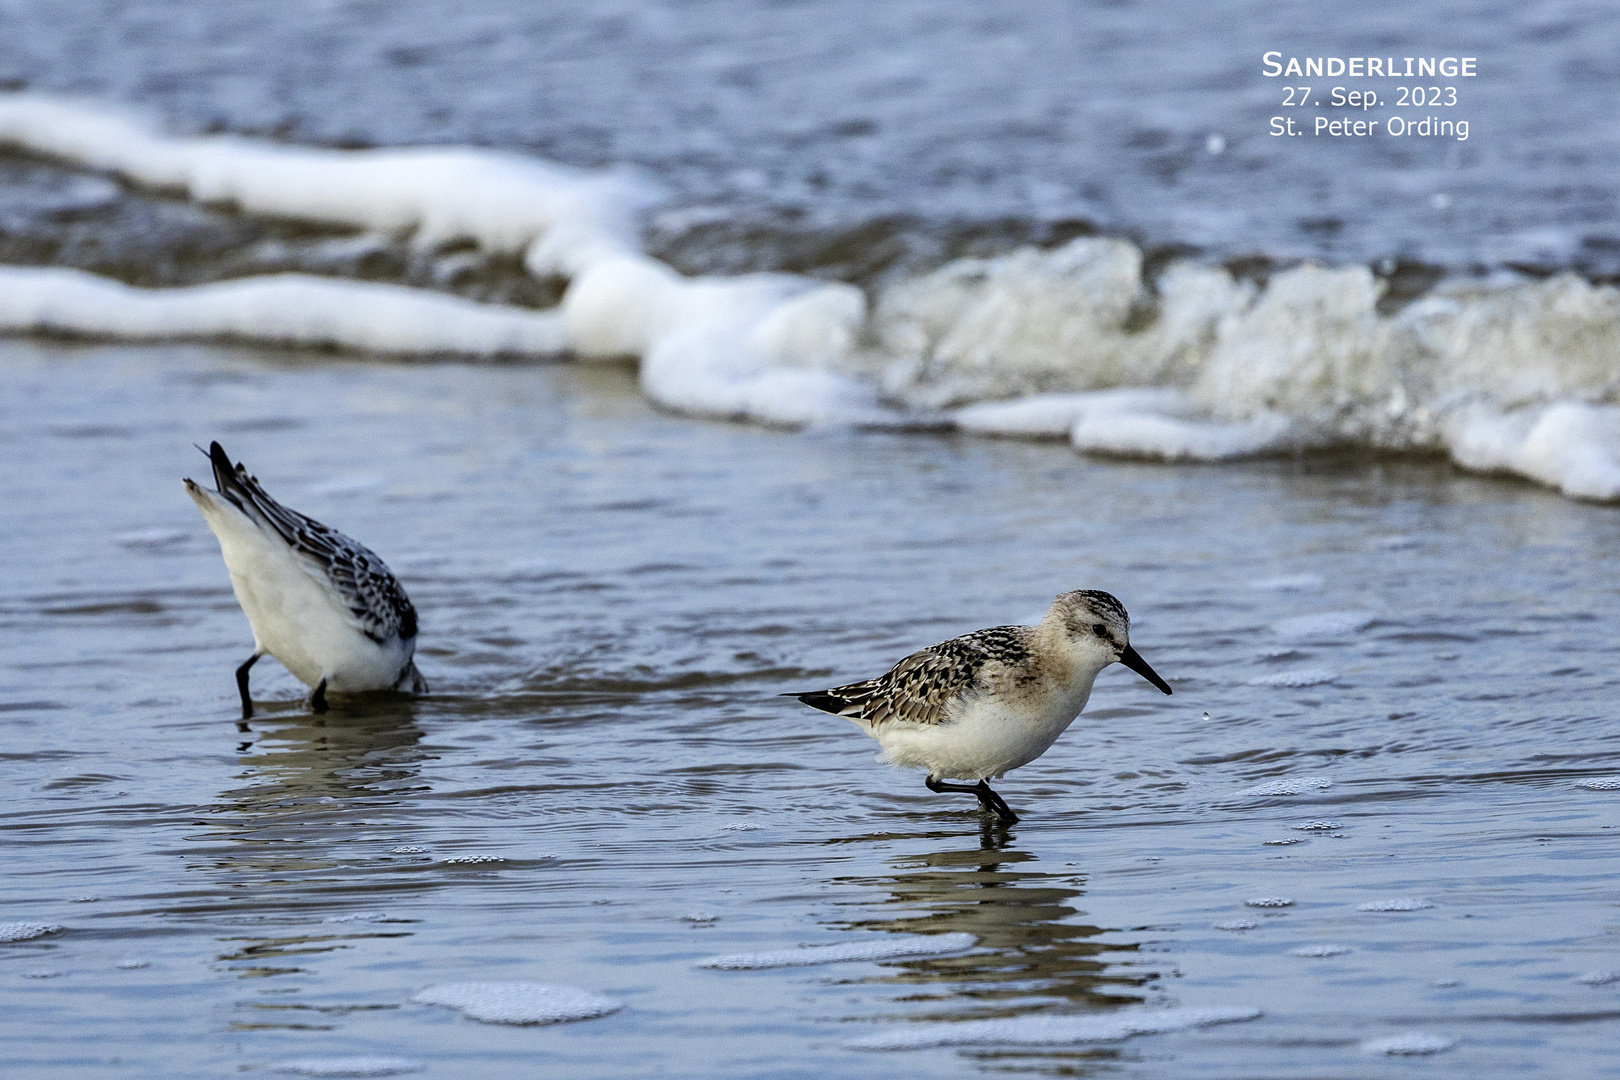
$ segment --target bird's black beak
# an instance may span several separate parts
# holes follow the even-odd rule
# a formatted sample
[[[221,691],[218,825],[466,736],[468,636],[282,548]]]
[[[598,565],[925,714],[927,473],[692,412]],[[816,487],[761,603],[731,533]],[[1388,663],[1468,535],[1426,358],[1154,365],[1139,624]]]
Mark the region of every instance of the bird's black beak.
[[[1127,644],[1120,654],[1119,662],[1140,675],[1158,688],[1166,695],[1173,694],[1170,687],[1135,650],[1132,646]]]

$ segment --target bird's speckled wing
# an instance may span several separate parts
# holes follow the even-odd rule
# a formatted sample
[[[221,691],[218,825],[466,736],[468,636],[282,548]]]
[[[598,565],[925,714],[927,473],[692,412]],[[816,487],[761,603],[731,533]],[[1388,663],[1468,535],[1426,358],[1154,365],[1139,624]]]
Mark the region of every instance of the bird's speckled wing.
[[[1018,666],[1027,663],[1031,655],[1028,642],[1030,627],[1004,626],[981,630],[934,645],[907,656],[881,677],[828,690],[796,695],[803,703],[836,715],[862,720],[873,727],[891,721],[937,725],[947,720],[949,707],[964,695],[983,688],[983,676],[990,665]]]
[[[232,466],[218,442],[212,444],[210,455],[219,492],[245,513],[272,528],[297,554],[324,573],[331,585],[345,600],[358,628],[380,644],[393,636],[408,640],[417,634],[417,614],[405,591],[380,557],[355,540],[307,516],[282,505],[268,495],[240,462]]]

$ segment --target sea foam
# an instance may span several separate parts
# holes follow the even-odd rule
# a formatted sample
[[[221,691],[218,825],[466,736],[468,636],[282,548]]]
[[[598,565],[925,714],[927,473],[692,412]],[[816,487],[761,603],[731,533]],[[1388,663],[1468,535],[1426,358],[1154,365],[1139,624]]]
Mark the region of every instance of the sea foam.
[[[1082,1016],[1032,1016],[921,1025],[911,1028],[901,1028],[851,1040],[844,1044],[848,1048],[866,1050],[905,1050],[950,1046],[993,1045],[1050,1046],[1122,1041],[1134,1036],[1167,1033],[1212,1025],[1253,1020],[1262,1015],[1261,1010],[1250,1007],[1195,1007]]]
[[[622,1002],[585,990],[567,986],[522,982],[470,982],[432,985],[417,992],[410,999],[413,1003],[443,1006],[455,1009],[472,1019],[490,1023],[533,1025],[590,1019],[608,1015],[622,1008]]]
[[[58,268],[9,269],[0,286],[0,327],[132,338],[224,337],[413,354],[555,354],[639,359],[643,392],[670,410],[783,425],[951,426],[986,435],[1065,438],[1080,452],[1181,461],[1217,461],[1335,446],[1446,453],[1463,469],[1521,476],[1580,499],[1620,501],[1620,289],[1564,274],[1541,280],[1461,281],[1386,313],[1383,284],[1367,268],[1302,265],[1273,274],[1262,288],[1215,266],[1184,260],[1153,274],[1134,244],[1085,236],[1058,248],[959,260],[873,291],[783,274],[684,278],[641,247],[638,220],[660,193],[625,170],[584,172],[505,152],[465,147],[347,150],[295,147],[230,136],[174,137],[126,111],[33,93],[0,94],[0,143],[113,173],[131,182],[257,213],[409,236],[421,248],[468,241],[488,251],[520,253],[530,273],[568,280],[559,312],[482,306],[423,291],[290,275],[178,289],[137,290]]]
[[[1244,789],[1235,794],[1239,797],[1258,797],[1289,796],[1332,787],[1332,781],[1326,778],[1308,776],[1304,777],[1283,777]]]
[[[136,288],[76,269],[0,267],[0,332],[53,332],[139,341],[226,338],[300,346],[352,348],[404,356],[449,353],[487,357],[510,355],[555,355],[568,350],[569,340],[560,315],[480,303],[444,294],[400,286],[287,273],[172,289]]]

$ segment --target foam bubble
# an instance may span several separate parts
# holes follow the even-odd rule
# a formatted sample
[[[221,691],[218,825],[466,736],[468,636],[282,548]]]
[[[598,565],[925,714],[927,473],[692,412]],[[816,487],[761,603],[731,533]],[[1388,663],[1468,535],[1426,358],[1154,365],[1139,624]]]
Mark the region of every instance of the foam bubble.
[[[391,853],[396,854],[420,854],[425,853],[427,849],[418,845],[408,844],[406,845],[401,845],[391,849]]]
[[[1234,919],[1213,924],[1214,929],[1226,931],[1244,931],[1257,928],[1259,923],[1251,919]]]
[[[1244,901],[1246,906],[1261,908],[1278,908],[1292,906],[1295,902],[1292,898],[1275,896],[1271,897],[1262,897],[1249,899]]]
[[[1434,903],[1426,899],[1409,897],[1374,901],[1367,902],[1359,905],[1356,910],[1370,912],[1406,912],[1427,909],[1435,907]]]
[[[447,865],[469,865],[499,863],[507,861],[504,857],[486,854],[470,854],[466,855],[447,857],[441,861]]]
[[[1575,981],[1581,984],[1593,986],[1600,986],[1620,982],[1620,972],[1604,970],[1591,972],[1578,977]]]
[[[1620,790],[1620,777],[1605,777],[1603,778],[1594,778],[1577,781],[1575,786],[1589,790],[1607,791],[1612,790]]]
[[[1304,958],[1327,958],[1346,954],[1352,951],[1350,947],[1341,945],[1329,944],[1317,944],[1298,947],[1289,951],[1291,955]]]
[[[1342,823],[1326,820],[1317,820],[1313,819],[1291,826],[1292,829],[1303,831],[1334,831],[1343,828]]]
[[[379,1077],[397,1075],[420,1071],[426,1067],[423,1063],[409,1059],[388,1057],[351,1056],[343,1057],[297,1059],[273,1064],[269,1068],[271,1072],[316,1077]]]
[[[917,936],[885,935],[877,939],[836,945],[814,946],[716,957],[699,963],[699,967],[727,970],[747,970],[818,965],[855,961],[872,961],[917,956],[945,955],[971,949],[978,941],[973,934],[957,932],[937,935]]]
[[[682,921],[698,924],[707,924],[715,922],[719,920],[719,916],[716,914],[698,911],[700,912],[690,912],[681,916]]]
[[[1361,1050],[1365,1053],[1398,1056],[1419,1056],[1436,1054],[1450,1049],[1455,1046],[1455,1040],[1442,1036],[1420,1032],[1410,1032],[1397,1035],[1368,1040],[1361,1043]]]
[[[1297,838],[1290,837],[1263,841],[1263,844],[1267,846],[1289,846],[1308,842],[1303,838]]]
[[[64,929],[61,925],[29,922],[17,922],[15,923],[0,923],[0,943],[23,941],[54,933],[60,932]]]
[[[534,1025],[589,1019],[608,1015],[622,1008],[622,1002],[585,990],[567,986],[522,982],[470,982],[433,985],[420,990],[409,999],[414,1003],[443,1006],[458,1010],[468,1017],[482,1022],[521,1025]]]
[[[722,826],[722,829],[728,831],[756,831],[765,828],[757,824],[746,822],[732,822]]]
[[[1307,669],[1297,671],[1283,672],[1262,676],[1249,680],[1248,685],[1263,687],[1292,688],[1304,688],[1334,683],[1338,677],[1337,673],[1323,669]]]
[[[1123,1041],[1134,1036],[1158,1034],[1255,1019],[1262,1015],[1261,1010],[1250,1007],[1194,1007],[1081,1016],[1056,1016],[1044,1015],[931,1024],[892,1030],[848,1041],[845,1047],[864,1050],[905,1050],[952,1046],[987,1045],[1053,1046]]]
[[[150,962],[144,959],[131,957],[118,960],[115,964],[115,967],[120,970],[137,970],[146,968],[150,966]]]
[[[56,969],[31,969],[22,973],[22,977],[30,979],[47,979],[59,977],[65,974],[62,970]]]
[[[1257,797],[1290,796],[1331,787],[1333,782],[1327,778],[1307,776],[1308,777],[1283,777],[1244,789],[1236,793],[1237,797]]]

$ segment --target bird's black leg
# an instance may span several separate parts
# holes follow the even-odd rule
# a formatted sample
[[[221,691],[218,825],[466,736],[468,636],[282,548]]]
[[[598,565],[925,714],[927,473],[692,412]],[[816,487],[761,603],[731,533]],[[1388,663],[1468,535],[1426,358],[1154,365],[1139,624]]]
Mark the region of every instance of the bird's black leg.
[[[250,670],[262,654],[256,652],[237,668],[235,673],[241,699],[242,709],[242,720],[250,719],[253,714],[252,704],[249,690]]]
[[[995,814],[1000,819],[1010,823],[1016,823],[1019,819],[1001,797],[989,787],[987,781],[981,779],[976,785],[952,784],[927,776],[924,783],[930,790],[938,793],[955,792],[974,794],[985,811]]]
[[[982,805],[986,810],[993,811],[1000,819],[1010,823],[1016,823],[1019,819],[998,793],[994,792],[985,780],[981,779],[976,788],[975,792],[978,796]]]
[[[323,677],[313,691],[310,702],[312,712],[318,714],[328,712],[328,706],[325,695],[327,680]]]

